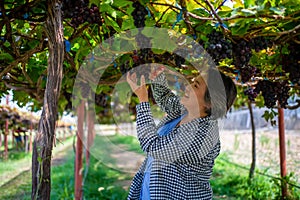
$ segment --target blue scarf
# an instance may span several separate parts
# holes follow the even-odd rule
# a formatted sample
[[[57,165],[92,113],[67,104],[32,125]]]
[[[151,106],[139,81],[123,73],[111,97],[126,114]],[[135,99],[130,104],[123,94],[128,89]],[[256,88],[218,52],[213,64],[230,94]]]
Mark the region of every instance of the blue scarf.
[[[143,181],[142,188],[141,192],[140,197],[141,200],[150,200],[150,190],[149,186],[150,182],[150,175],[153,159],[153,157],[149,156],[147,161],[146,168],[144,175],[144,179]],[[164,136],[170,133],[173,128],[178,124],[185,115],[183,115],[179,117],[172,120],[165,124],[157,130],[159,136]]]

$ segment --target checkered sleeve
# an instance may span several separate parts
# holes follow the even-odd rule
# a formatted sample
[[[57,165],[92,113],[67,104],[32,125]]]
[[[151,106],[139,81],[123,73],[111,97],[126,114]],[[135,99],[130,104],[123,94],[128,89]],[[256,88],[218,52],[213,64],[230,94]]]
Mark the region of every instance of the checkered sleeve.
[[[174,118],[182,114],[185,110],[184,106],[180,103],[180,98],[171,91],[168,85],[166,77],[164,73],[161,73],[160,75],[156,77],[154,81],[152,81],[151,88],[153,92],[153,96],[156,102],[162,110],[163,111],[167,113],[171,118]]]
[[[154,122],[150,109],[150,105],[147,101],[142,103],[137,105],[137,129],[138,137],[142,150],[156,159],[163,160],[167,162],[178,162],[183,163],[196,164],[201,163],[203,158],[216,146],[219,141],[219,137],[218,133],[217,122],[209,118],[210,117],[196,119],[188,123],[184,124],[177,128],[172,130],[168,135],[164,136],[160,136],[156,133],[157,129]]]

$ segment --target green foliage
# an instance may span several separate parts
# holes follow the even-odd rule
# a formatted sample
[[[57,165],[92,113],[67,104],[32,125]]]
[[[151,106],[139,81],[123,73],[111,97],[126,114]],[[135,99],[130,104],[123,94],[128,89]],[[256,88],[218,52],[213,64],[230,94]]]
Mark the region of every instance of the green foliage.
[[[270,39],[272,45],[261,51],[253,53],[250,64],[259,70],[254,80],[250,80],[246,83],[242,82],[232,59],[219,62],[219,68],[234,79],[238,78],[237,84],[244,88],[255,86],[255,81],[264,78],[276,81],[289,79],[289,72],[285,71],[280,63],[282,54],[291,53],[285,49],[293,41],[299,41],[299,15],[300,3],[290,0],[262,0],[228,1],[224,5],[222,0],[210,2],[215,11],[214,15],[206,1],[184,1],[187,5],[179,5],[183,2],[169,1],[154,1],[140,0],[141,4],[147,8],[148,12],[145,18],[146,27],[158,27],[171,29],[179,33],[185,34],[199,42],[208,40],[207,35],[214,29],[222,32],[235,46],[240,39],[250,40],[262,36]],[[21,92],[15,92],[15,100],[22,106],[31,101],[35,110],[41,108],[43,101],[43,94],[46,82],[48,52],[47,39],[44,30],[44,26],[46,18],[46,1],[33,2],[29,1],[17,1],[5,0],[3,13],[1,17],[6,17],[9,22],[9,26],[1,21],[0,40],[0,75],[4,76],[8,73],[16,79],[5,80],[6,84],[0,81],[0,88],[1,94],[12,88],[18,87]],[[97,62],[91,59],[92,53],[99,44],[113,36],[118,37],[117,34],[135,28],[132,13],[134,9],[132,1],[126,0],[110,1],[112,0],[103,1],[89,0],[90,5],[94,4],[99,7],[102,22],[97,24],[91,24],[86,21],[76,27],[72,23],[71,17],[64,17],[64,40],[70,42],[70,51],[65,50],[64,75],[58,109],[61,114],[64,110],[71,111],[71,106],[69,94],[71,94],[77,72],[85,60]],[[121,78],[120,66],[128,60],[131,68],[134,64],[131,56],[133,52],[128,52],[114,63],[112,62],[101,78],[105,80],[112,80],[114,84]],[[151,42],[157,44],[157,48],[152,51],[161,57],[167,47],[172,52],[178,45],[174,42],[173,44],[163,39],[169,36],[162,34]],[[121,40],[111,40],[109,44],[113,50],[119,50],[127,46],[135,46],[134,41],[129,41],[125,44],[117,43]],[[243,90],[239,88],[239,94],[235,106],[238,107],[243,105],[247,97],[243,94]],[[290,95],[299,95],[299,88],[288,82],[291,89]],[[190,14],[186,20],[180,16],[184,11],[179,7],[185,7]],[[265,105],[262,96],[258,95],[255,102],[260,106]],[[159,34],[163,32],[151,33],[141,32],[149,38],[153,34]],[[191,73],[191,69],[181,70],[188,77]],[[103,112],[105,105],[95,107],[97,111]],[[114,88],[112,87],[104,94],[108,95],[112,93]],[[174,63],[166,63],[171,67],[175,69]],[[104,117],[102,112],[99,117]],[[75,101],[73,107],[77,106]]]
[[[266,121],[270,121],[272,125],[276,125],[276,120],[274,120],[275,116],[276,116],[279,114],[272,109],[270,111],[266,110],[262,116],[264,118],[265,118]]]

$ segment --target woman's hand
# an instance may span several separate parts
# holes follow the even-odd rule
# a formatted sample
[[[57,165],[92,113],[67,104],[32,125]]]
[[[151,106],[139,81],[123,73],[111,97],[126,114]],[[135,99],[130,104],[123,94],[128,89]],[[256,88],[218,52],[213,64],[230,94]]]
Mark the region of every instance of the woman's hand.
[[[153,67],[152,66],[150,74],[149,79],[153,81],[155,78],[165,70],[165,67],[163,66],[155,67],[157,66]]]
[[[137,80],[136,73],[133,73],[131,76],[129,71],[127,74],[127,81],[130,86],[132,90],[137,96],[139,99],[140,103],[143,102],[148,102],[148,93],[145,81],[145,79],[144,75],[141,76],[140,85],[137,84]]]

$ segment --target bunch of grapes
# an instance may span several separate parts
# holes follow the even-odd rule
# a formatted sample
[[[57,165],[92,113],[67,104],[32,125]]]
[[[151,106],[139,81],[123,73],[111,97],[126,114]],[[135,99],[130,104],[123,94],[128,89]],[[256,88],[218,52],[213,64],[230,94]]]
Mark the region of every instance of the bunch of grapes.
[[[107,95],[103,93],[98,93],[100,94],[95,94],[95,103],[96,105],[104,108],[107,107],[108,103],[108,97]]]
[[[81,83],[80,84],[81,91],[81,95],[83,98],[87,98],[89,95],[91,89],[89,85],[89,83],[85,83],[83,82]]]
[[[136,28],[140,28],[145,26],[145,17],[148,13],[145,7],[142,5],[137,1],[132,4],[134,8],[135,8],[131,14],[132,15],[134,20],[134,24]]]
[[[257,94],[260,92],[261,92],[263,97],[264,97],[265,102],[265,106],[269,108],[273,108],[276,104],[276,102],[277,100],[280,106],[280,107],[284,108],[288,105],[287,101],[289,97],[289,91],[290,89],[287,81],[273,82],[272,82],[268,80],[263,80],[258,82],[255,89],[254,90]]]
[[[214,60],[217,63],[223,59],[228,58],[232,58],[232,46],[231,41],[227,40],[223,34],[222,32],[218,32],[215,30],[214,30],[209,34],[208,35],[208,43],[206,49],[207,51]]]
[[[78,16],[82,10],[83,11],[86,7],[87,8],[89,4],[89,0],[74,0],[76,1],[68,0],[64,0],[62,1],[62,5],[63,17],[66,18],[72,18]]]
[[[288,105],[287,101],[289,97],[289,91],[290,89],[288,85],[288,81],[283,81],[279,82],[276,82],[275,85],[274,89],[276,93],[278,102],[281,108],[286,108],[287,104]]]
[[[149,49],[142,49],[140,50],[134,50],[132,55],[131,56],[133,62],[132,65],[131,65],[129,61],[127,61],[119,65],[119,68],[121,72],[123,75],[130,71],[133,73],[135,72],[137,74],[138,80],[142,74],[143,75],[144,75],[146,79],[147,79],[150,72],[150,67],[137,68],[138,66],[151,62],[151,59],[155,58],[153,52]]]
[[[253,91],[255,90],[251,87],[248,88],[244,90],[244,94],[248,96],[248,99],[252,102],[254,102],[256,97],[258,96],[256,95],[258,95],[256,91]]]
[[[133,63],[131,67],[129,62],[124,63],[119,66],[121,73],[124,74],[128,72],[130,70],[136,71],[138,78],[139,78],[141,74],[139,71],[142,71],[140,70],[135,70],[134,68],[140,65],[151,62],[154,58],[154,55],[151,49],[151,43],[150,38],[149,38],[144,35],[143,35],[140,30],[139,33],[135,36],[136,44],[139,49],[140,50],[134,50],[132,55],[132,59]],[[145,26],[145,22],[146,16],[148,13],[147,9],[138,1],[136,1],[132,4],[134,8],[134,9],[132,13],[130,14],[133,16],[135,28],[141,28]],[[147,75],[146,74],[146,72],[144,70],[143,74]]]
[[[140,80],[141,76],[144,75],[145,79],[148,80],[149,80],[149,75],[151,71],[151,67],[150,64],[148,64],[142,67],[143,68],[138,68],[134,67],[131,71],[133,72],[131,73],[136,73],[137,79]]]
[[[167,63],[169,61],[174,60],[174,55],[168,52],[165,52],[161,55],[156,55],[157,59],[155,60],[157,64],[158,63],[164,62]]]
[[[138,47],[141,49],[137,51],[134,51],[133,58],[135,57],[135,59],[133,59],[134,63],[137,65],[143,64],[147,62],[147,61],[151,59],[151,55],[153,55],[153,53],[151,50],[151,43],[150,38],[147,37],[140,32],[135,36],[135,39]]]
[[[244,83],[250,80],[257,71],[257,68],[249,65],[245,66],[241,68],[240,69],[241,81]]]
[[[78,27],[79,25],[84,23],[87,22],[93,24],[97,24],[101,25],[102,24],[102,20],[100,15],[99,8],[94,4],[93,3],[89,9],[88,5],[89,7],[89,0],[77,0],[73,1],[69,0],[63,0],[62,6],[63,16],[65,18],[71,18],[71,23],[74,27]]]
[[[180,47],[178,48],[174,51],[173,56],[175,61],[175,65],[180,68],[182,68],[182,64],[186,63],[185,62],[185,57],[187,57],[189,53],[189,50],[187,48],[183,47]]]
[[[186,59],[176,54],[174,56],[175,61],[175,65],[180,68],[182,67],[182,64],[184,64],[185,60]]]
[[[119,64],[119,68],[122,74],[123,75],[127,73],[129,70],[130,72],[131,67],[130,66],[129,61],[125,61],[127,62],[121,64],[120,66]]]
[[[233,47],[233,53],[234,65],[235,65],[237,69],[239,69],[247,65],[249,62],[252,55],[251,49],[250,47],[250,43],[245,40],[239,40]]]
[[[149,48],[151,47],[151,43],[150,38],[146,37],[146,36],[139,32],[135,37],[136,42],[138,47],[143,48]]]
[[[289,78],[292,83],[298,85],[300,85],[300,54],[299,45],[295,43],[290,43],[288,47],[289,53],[288,55],[283,55],[281,60],[282,68],[285,72],[289,73]]]
[[[150,72],[150,67],[143,68],[143,70],[139,69],[138,70],[134,69],[136,67],[143,64],[148,63],[153,61],[154,55],[151,49],[152,44],[150,38],[149,38],[144,35],[143,35],[140,30],[139,33],[135,36],[135,40],[137,45],[140,49],[138,50],[133,51],[132,59],[134,63],[133,64],[133,71],[135,71],[137,75],[138,79],[139,79],[141,75],[144,75],[147,80]],[[146,16],[148,12],[147,12],[146,8],[137,1],[133,3],[133,7],[135,8],[131,15],[133,16],[134,20],[134,24],[137,28],[141,28],[145,26],[145,16]]]
[[[72,99],[72,94],[69,93],[64,90],[63,93],[63,95],[67,101],[67,103],[65,107],[65,110],[71,110],[72,108],[72,104],[71,97]]]
[[[249,41],[249,42],[251,49],[253,49],[257,52],[258,52],[264,49],[268,49],[267,48],[269,45],[269,41],[264,37],[261,36],[254,38]]]
[[[274,88],[274,83],[268,80],[262,80],[257,83],[255,88],[254,90],[257,94],[261,92],[265,102],[265,106],[268,108],[273,108],[276,104],[276,94]]]

